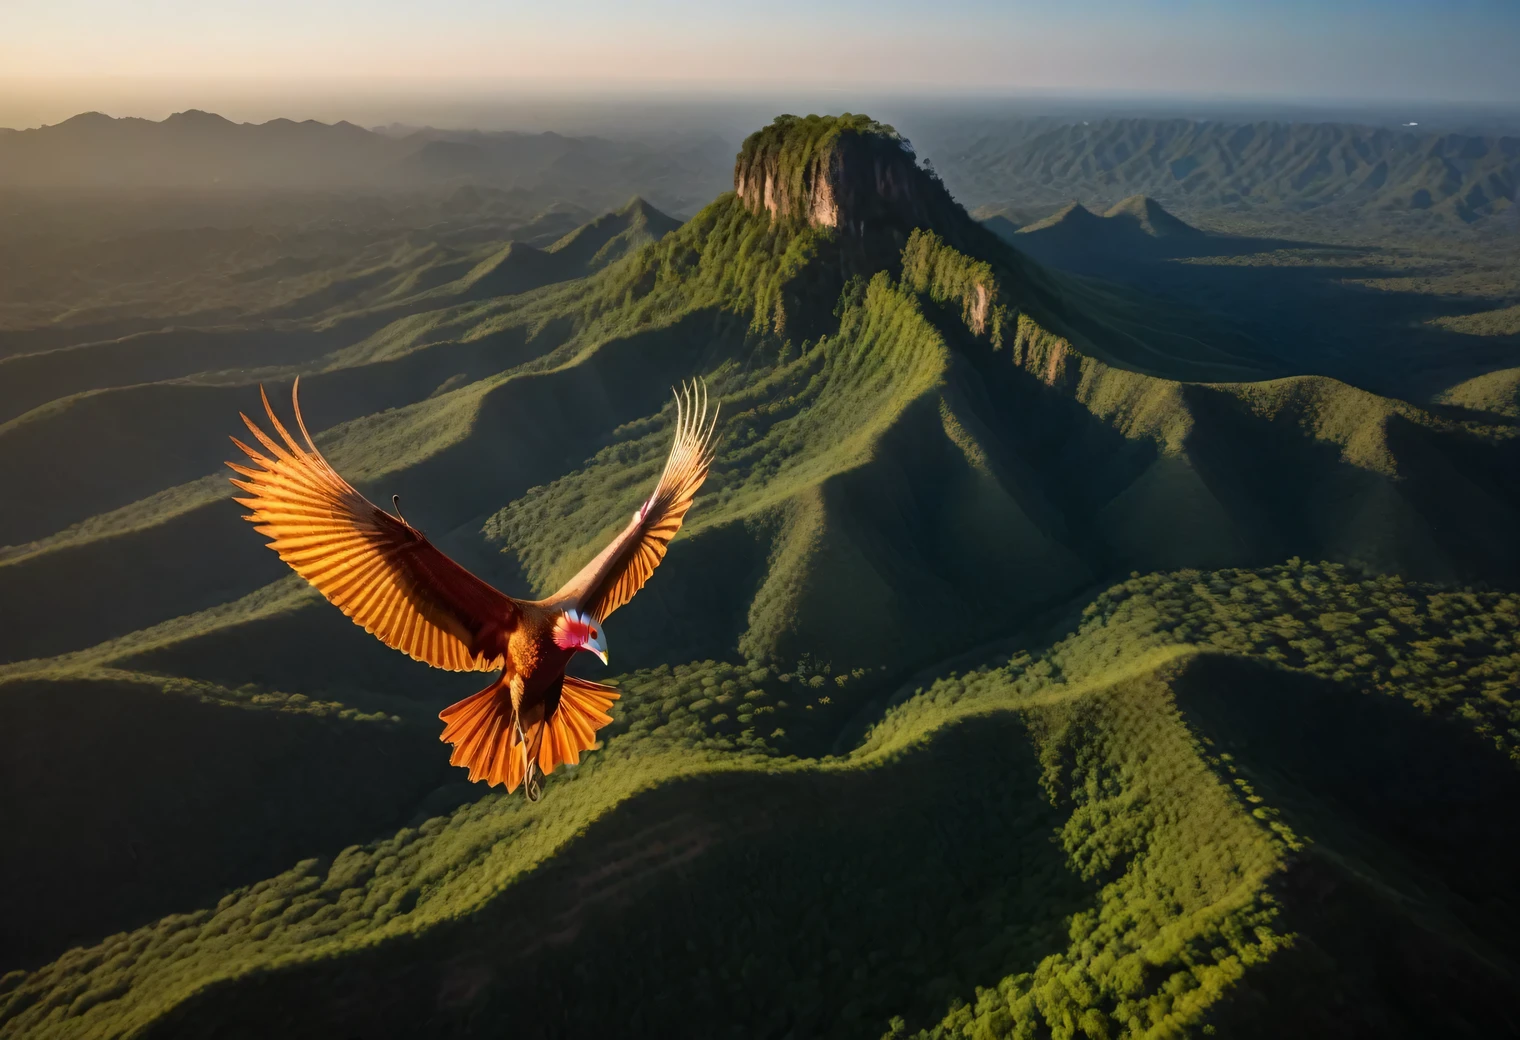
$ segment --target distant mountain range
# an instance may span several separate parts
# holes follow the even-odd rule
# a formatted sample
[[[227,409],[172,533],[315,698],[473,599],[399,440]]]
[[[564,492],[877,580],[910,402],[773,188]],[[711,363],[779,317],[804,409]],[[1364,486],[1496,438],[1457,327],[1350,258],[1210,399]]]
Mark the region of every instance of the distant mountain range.
[[[1511,216],[1520,179],[1520,137],[1426,132],[1332,123],[1233,122],[1146,118],[1125,118],[1056,124],[1044,119],[994,123],[935,137],[934,158],[957,198],[968,205],[1027,209],[1082,197],[1106,204],[1143,194],[1190,215],[1220,208],[1242,212],[1403,213],[1455,224],[1473,224]],[[52,126],[0,132],[0,187],[209,187],[410,189],[470,183],[553,190],[561,197],[598,209],[639,193],[667,210],[690,212],[722,188],[732,167],[733,145],[719,134],[696,133],[629,139],[443,129],[395,124],[367,129],[352,124],[278,119],[261,124],[239,123],[191,109],[156,121],[86,113]]]
[[[727,182],[733,148],[717,135],[681,135],[657,140],[617,141],[594,137],[389,127],[378,133],[352,124],[278,119],[259,124],[233,122],[215,114],[190,109],[159,121],[84,113],[55,125],[6,132],[0,142],[0,187],[412,188],[465,183],[532,188],[552,186],[561,198],[593,197],[599,207],[638,193],[652,194],[666,207],[707,200]]]
[[[1054,202],[1075,197],[1112,201],[1141,193],[1182,209],[1282,207],[1297,211],[1329,207],[1428,212],[1469,223],[1505,214],[1513,206],[1520,177],[1520,137],[1425,133],[1332,123],[1245,123],[1139,118],[1079,122],[1036,130],[1017,122],[945,142],[935,162],[954,191],[969,204]]]

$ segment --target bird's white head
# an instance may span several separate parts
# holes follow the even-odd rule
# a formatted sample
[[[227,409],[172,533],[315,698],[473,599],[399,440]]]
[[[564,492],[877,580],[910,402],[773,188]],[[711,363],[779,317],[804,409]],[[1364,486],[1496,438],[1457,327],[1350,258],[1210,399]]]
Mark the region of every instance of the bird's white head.
[[[567,608],[556,621],[553,631],[554,642],[559,648],[569,650],[584,650],[598,656],[605,665],[609,662],[603,624],[575,608]]]

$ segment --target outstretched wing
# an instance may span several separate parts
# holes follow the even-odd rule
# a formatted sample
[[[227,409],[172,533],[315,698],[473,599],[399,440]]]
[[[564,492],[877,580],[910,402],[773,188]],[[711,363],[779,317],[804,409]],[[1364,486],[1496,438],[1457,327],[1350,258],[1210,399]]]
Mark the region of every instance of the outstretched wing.
[[[695,384],[676,393],[677,411],[676,436],[658,485],[630,523],[603,551],[548,601],[555,604],[573,604],[600,621],[629,601],[646,582],[666,553],[668,544],[680,528],[684,518],[713,461],[712,438],[718,416],[715,408],[710,423],[707,419],[708,398],[705,384]]]
[[[246,516],[285,562],[350,618],[387,645],[435,667],[454,671],[493,670],[503,666],[507,632],[515,626],[519,605],[451,560],[414,528],[371,503],[339,475],[315,447],[301,417],[296,383],[291,392],[297,423],[307,447],[303,450],[276,416],[261,386],[267,416],[284,444],[277,443],[244,414],[242,418],[269,456],[231,438],[258,468],[226,463],[245,479],[231,481],[248,496],[234,499],[252,512]]]

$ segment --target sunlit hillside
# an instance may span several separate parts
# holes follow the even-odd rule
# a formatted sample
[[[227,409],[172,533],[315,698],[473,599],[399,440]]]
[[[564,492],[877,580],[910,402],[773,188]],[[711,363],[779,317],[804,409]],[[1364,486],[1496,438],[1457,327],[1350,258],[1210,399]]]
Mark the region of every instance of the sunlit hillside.
[[[92,334],[18,332],[0,370],[0,830],[28,854],[1,859],[0,1037],[736,1035],[792,1037],[1495,1036],[1511,1031],[1520,957],[1508,871],[1520,844],[1512,808],[1519,793],[1520,425],[1502,368],[1434,395],[1394,397],[1187,300],[1046,265],[1015,243],[1086,221],[1147,242],[1206,239],[1147,198],[1002,237],[971,218],[895,130],[863,117],[782,117],[744,142],[734,187],[681,223],[640,199],[572,230],[532,216],[477,241],[458,230],[266,278],[267,255],[217,274],[228,316]],[[608,622],[616,719],[581,765],[553,773],[538,804],[468,784],[438,739],[437,710],[483,682],[427,669],[373,641],[291,574],[241,519],[221,464],[263,385],[284,415],[298,375],[306,421],[332,464],[377,503],[399,494],[408,520],[480,576],[517,596],[552,592],[618,531],[658,478],[676,417],[670,387],[699,374],[722,404],[717,465],[648,588]]]

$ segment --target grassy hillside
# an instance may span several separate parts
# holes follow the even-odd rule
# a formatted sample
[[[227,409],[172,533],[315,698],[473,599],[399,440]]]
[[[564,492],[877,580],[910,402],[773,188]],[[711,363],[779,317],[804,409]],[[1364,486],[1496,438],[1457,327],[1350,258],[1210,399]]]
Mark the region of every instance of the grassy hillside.
[[[1469,379],[1445,391],[1441,398],[1442,402],[1512,417],[1520,417],[1520,369],[1508,369],[1488,373]]]
[[[1156,576],[1110,590],[1071,636],[908,692],[847,756],[815,760],[726,727],[733,704],[804,732],[850,683],[712,662],[625,676],[628,707],[602,751],[556,787],[553,815],[497,795],[375,845],[301,863],[283,874],[10,983],[7,1028],[31,1035],[105,1035],[135,1027],[166,1035],[324,1035],[346,1028],[387,1036],[511,1019],[531,994],[547,1009],[531,1036],[620,1028],[640,1034],[742,1021],[812,1035],[1038,1035],[1069,1021],[1090,1037],[1248,1021],[1291,995],[1284,1017],[1324,1036],[1337,1029],[1410,1035],[1453,1025],[1446,1002],[1463,1002],[1461,1036],[1503,1027],[1503,994],[1516,975],[1507,904],[1490,901],[1519,836],[1502,824],[1517,778],[1462,715],[1514,671],[1514,597],[1443,593],[1296,563],[1272,571]],[[1422,630],[1435,654],[1464,644],[1460,693],[1423,716],[1351,651],[1334,608],[1377,629],[1380,614]],[[1361,765],[1401,776],[1395,788],[1326,758],[1322,750],[1353,739],[1367,749]],[[1439,963],[1377,947],[1382,935],[1444,952]],[[1473,648],[1472,630],[1507,642],[1508,660]],[[1283,628],[1295,616],[1309,618],[1302,641]],[[1336,972],[1339,1000],[1324,992],[1326,970]]]
[[[11,919],[0,979],[0,1036],[756,1034],[782,1036],[1496,1035],[1520,966],[1505,875],[1520,841],[1510,824],[1520,743],[1514,582],[1520,573],[1520,427],[1501,407],[1419,406],[1299,370],[1182,304],[1047,269],[969,219],[888,131],[864,120],[788,119],[747,144],[739,169],[787,186],[787,208],[727,193],[676,229],[638,202],[549,243],[492,242],[456,277],[267,327],[274,348],[255,363],[206,365],[171,339],[34,352],[0,426],[0,476],[15,493],[0,528],[0,733],[0,822],[33,853],[4,867]],[[378,502],[399,492],[405,514],[453,557],[514,595],[552,591],[624,523],[658,475],[674,418],[669,386],[701,373],[723,410],[717,464],[656,578],[608,627],[622,697],[599,750],[551,777],[537,806],[461,783],[430,720],[484,678],[429,672],[376,643],[283,569],[240,518],[217,468],[261,381],[278,404],[300,374],[307,420],[333,464]],[[81,385],[67,353],[87,348],[117,361]],[[1137,202],[1100,221],[1164,228],[1160,211]],[[904,180],[863,205],[879,161]]]

